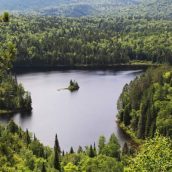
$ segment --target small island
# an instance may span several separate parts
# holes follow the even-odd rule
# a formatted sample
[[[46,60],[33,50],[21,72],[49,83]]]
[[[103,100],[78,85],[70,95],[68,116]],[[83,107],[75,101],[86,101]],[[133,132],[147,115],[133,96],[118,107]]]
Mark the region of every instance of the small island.
[[[79,90],[80,87],[79,86],[77,82],[76,81],[70,80],[70,81],[69,85],[67,89],[71,91],[71,92]]]

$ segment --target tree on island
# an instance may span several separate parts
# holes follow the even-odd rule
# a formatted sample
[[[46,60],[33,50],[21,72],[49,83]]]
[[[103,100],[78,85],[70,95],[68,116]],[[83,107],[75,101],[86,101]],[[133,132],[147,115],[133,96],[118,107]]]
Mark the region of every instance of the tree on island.
[[[71,79],[68,87],[68,88],[71,92],[74,91],[78,90],[80,88],[77,82],[72,80]]]

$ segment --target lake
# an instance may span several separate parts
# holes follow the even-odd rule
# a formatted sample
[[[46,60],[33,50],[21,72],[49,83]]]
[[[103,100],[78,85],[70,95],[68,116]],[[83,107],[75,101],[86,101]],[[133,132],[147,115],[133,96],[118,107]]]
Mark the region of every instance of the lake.
[[[11,117],[0,117],[1,122],[6,122],[12,118],[15,122],[25,130],[26,129],[36,134],[36,136],[43,144],[53,147],[55,135],[57,132],[61,148],[68,152],[72,145],[76,150],[79,145],[84,146],[97,143],[100,135],[104,135],[108,138],[114,132],[119,140],[120,144],[123,144],[126,140],[125,136],[121,132],[116,123],[117,108],[116,104],[124,85],[134,79],[141,72],[140,70],[118,71],[113,71],[109,70],[105,71],[68,70],[62,71],[41,72],[21,74],[17,76],[18,82],[23,84],[26,90],[31,91],[33,109],[32,114],[25,115],[17,114]],[[67,87],[71,79],[77,81],[80,87],[78,91],[72,93],[67,90],[58,91],[58,89]]]

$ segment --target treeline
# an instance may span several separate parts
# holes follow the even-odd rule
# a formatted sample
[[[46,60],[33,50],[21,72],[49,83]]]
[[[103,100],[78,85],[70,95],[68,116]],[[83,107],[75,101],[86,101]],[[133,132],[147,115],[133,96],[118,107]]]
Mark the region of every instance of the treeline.
[[[46,66],[67,65],[71,66],[76,65],[104,65],[126,63],[130,63],[131,60],[142,60],[151,61],[155,63],[171,63],[172,49],[172,21],[168,20],[156,20],[148,18],[134,17],[122,18],[124,17],[108,18],[73,18],[51,17],[29,16],[17,16],[11,18],[9,23],[1,23],[0,38],[1,42],[8,40],[15,44],[17,52],[16,53],[17,57],[15,61],[15,65],[41,66]]]
[[[76,153],[72,147],[68,153],[61,150],[57,136],[56,134],[54,145],[54,149],[49,148],[42,145],[37,138],[26,130],[25,132],[20,128],[11,120],[6,127],[0,125],[0,164],[1,162],[0,170],[5,172],[10,171],[47,172],[80,172],[87,171],[93,172],[100,171],[98,172],[112,171],[123,172],[123,166],[120,160],[120,147],[114,134],[112,134],[110,138],[108,143],[105,143],[105,138],[101,139],[99,145],[100,149],[97,149],[95,145],[90,145],[84,149],[80,146]]]
[[[121,172],[126,171],[130,172],[141,171],[145,171],[149,172],[156,171],[167,171],[171,170],[172,157],[172,148],[171,141],[167,138],[158,135],[153,139],[146,141],[146,143],[141,146],[140,150],[135,157],[131,156],[129,150],[126,146],[122,153],[120,151],[120,147],[116,138],[114,134],[112,134],[108,142],[106,140],[104,136],[99,137],[98,149],[95,144],[93,145],[87,146],[83,149],[80,145],[76,153],[72,146],[69,152],[65,152],[61,150],[59,142],[57,135],[55,137],[54,145],[54,149],[47,147],[43,146],[36,137],[37,136],[30,134],[28,130],[24,131],[19,127],[11,120],[6,126],[0,126],[0,171],[7,172],[11,171],[44,172],[101,172]]]
[[[138,77],[128,85],[128,84],[124,87],[123,91],[118,101],[119,116],[118,117],[120,123],[122,123],[135,133],[138,138],[144,138],[153,137],[157,131],[161,134],[165,136],[172,137],[172,97],[171,95],[172,91],[172,68],[168,66],[164,66],[162,67],[149,69],[147,72]]]

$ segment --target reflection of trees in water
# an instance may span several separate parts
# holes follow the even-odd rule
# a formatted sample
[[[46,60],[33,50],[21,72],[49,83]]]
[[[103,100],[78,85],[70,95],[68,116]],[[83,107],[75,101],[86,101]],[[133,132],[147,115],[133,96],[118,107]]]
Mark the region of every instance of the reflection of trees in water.
[[[8,114],[4,114],[0,115],[0,120],[2,123],[6,123],[10,121],[10,120],[14,120],[18,115],[18,117],[21,123],[26,121],[30,120],[32,116],[32,112],[24,112],[20,113],[16,113]]]

